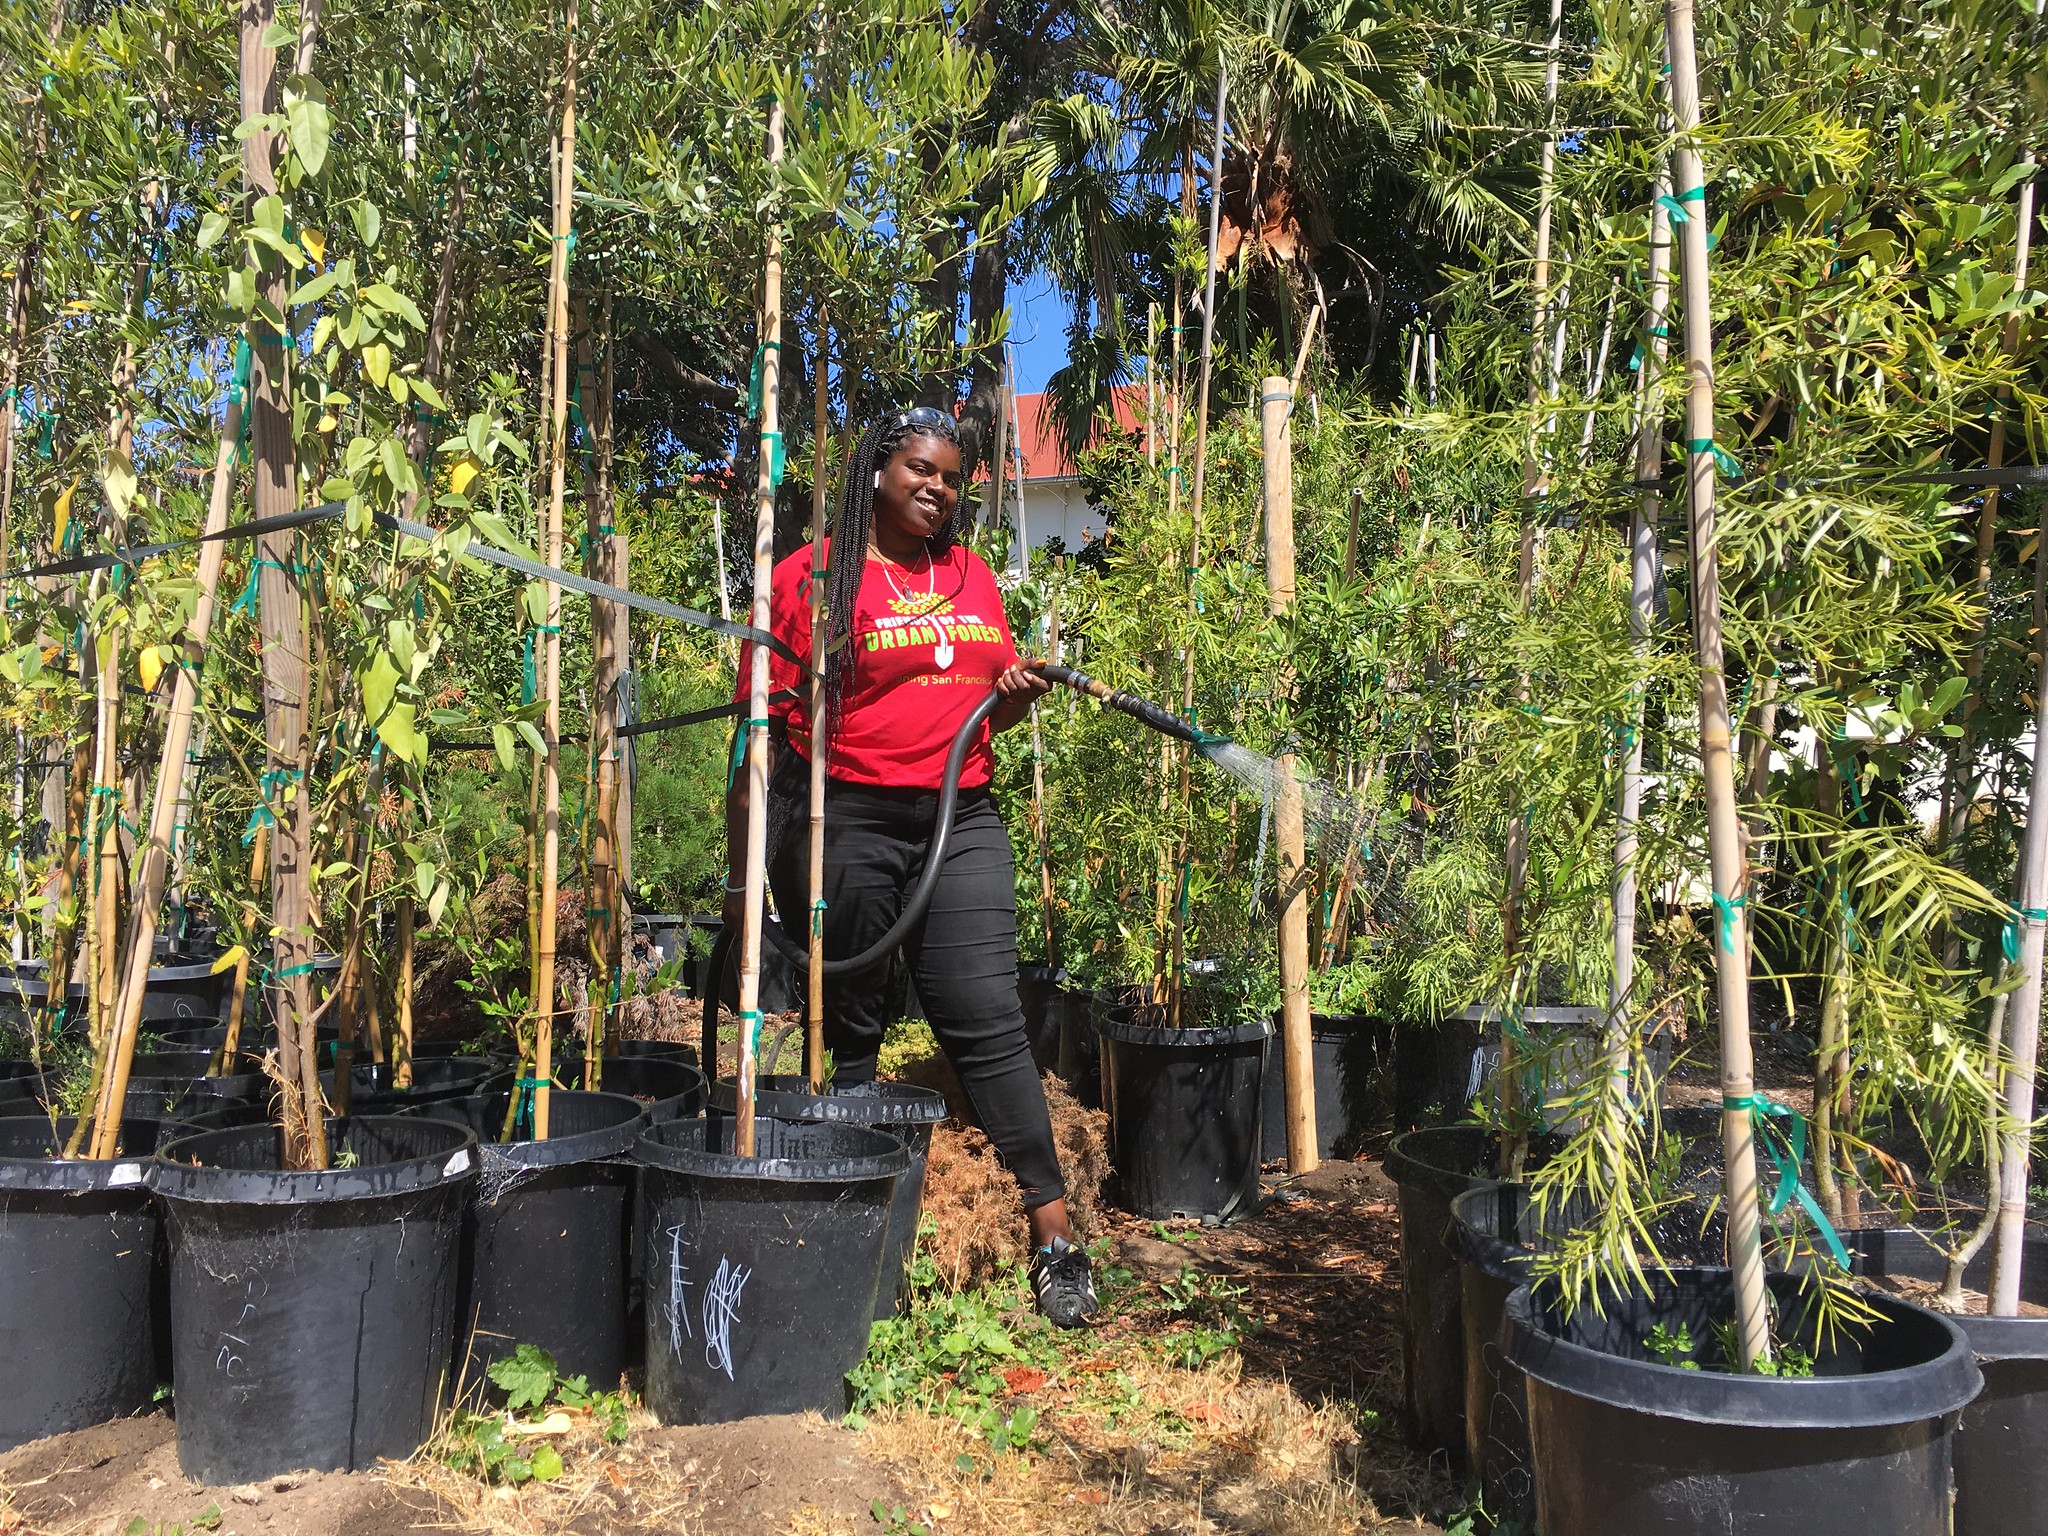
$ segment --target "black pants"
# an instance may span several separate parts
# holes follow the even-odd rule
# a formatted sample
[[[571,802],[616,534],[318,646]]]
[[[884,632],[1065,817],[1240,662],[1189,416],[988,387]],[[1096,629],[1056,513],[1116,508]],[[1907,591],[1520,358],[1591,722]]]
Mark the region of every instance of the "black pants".
[[[989,791],[962,791],[941,874],[927,915],[911,931],[901,951],[926,1014],[1001,1159],[1019,1182],[1027,1210],[1065,1196],[1042,1085],[1030,1052],[1016,986],[1015,878],[1009,836]],[[923,867],[937,805],[937,792],[888,789],[831,781],[827,793],[824,933],[827,958],[849,957],[874,943],[895,922]],[[884,1033],[893,1013],[890,962],[828,983],[824,1017],[825,1045],[833,1054],[835,1084],[871,1082]],[[778,908],[792,936],[808,932],[808,834],[799,812],[791,819],[771,875]]]

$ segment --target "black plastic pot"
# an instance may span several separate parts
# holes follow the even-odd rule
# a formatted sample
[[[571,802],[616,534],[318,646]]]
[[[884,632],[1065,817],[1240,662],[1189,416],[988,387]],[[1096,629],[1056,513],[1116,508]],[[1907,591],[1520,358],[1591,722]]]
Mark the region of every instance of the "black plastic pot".
[[[350,1114],[356,1116],[396,1115],[419,1106],[490,1090],[511,1077],[511,1070],[504,1061],[481,1057],[453,1057],[436,1059],[415,1059],[412,1065],[412,1085],[408,1088],[393,1087],[391,1064],[356,1061],[352,1066]],[[331,1100],[334,1090],[332,1071],[323,1075],[323,1085]]]
[[[1102,1024],[1104,1101],[1110,1115],[1115,1160],[1129,1209],[1146,1218],[1200,1217],[1226,1221],[1257,1208],[1262,1074],[1270,1031],[1263,1021],[1245,1025],[1178,1029],[1113,1019]]]
[[[1951,1318],[1966,1336],[1983,1376],[1983,1389],[1964,1410],[1954,1445],[1954,1536],[2032,1536],[2048,1530],[2048,1319],[1964,1315]]]
[[[1401,1239],[1404,1322],[1404,1392],[1410,1432],[1416,1446],[1446,1453],[1455,1469],[1462,1469],[1466,1450],[1465,1413],[1465,1355],[1462,1304],[1463,1280],[1458,1259],[1448,1245],[1452,1201],[1469,1190],[1491,1184],[1498,1143],[1494,1133],[1478,1125],[1416,1129],[1393,1139],[1384,1158],[1384,1170],[1396,1184]]]
[[[1311,1015],[1312,1053],[1318,1157],[1350,1156],[1360,1139],[1377,1126],[1390,1109],[1386,1088],[1386,1058],[1391,1052],[1393,1031],[1385,1021],[1369,1015]],[[1268,1161],[1286,1157],[1285,1075],[1281,1065],[1279,1021],[1274,1019],[1274,1044],[1262,1087],[1262,1157]]]
[[[875,1314],[877,1319],[896,1316],[906,1298],[904,1282],[913,1256],[932,1129],[947,1117],[946,1098],[937,1091],[906,1083],[873,1081],[820,1096],[809,1095],[804,1077],[775,1075],[762,1079],[757,1088],[756,1113],[779,1119],[862,1125],[888,1131],[904,1142],[910,1164],[895,1186]],[[724,1078],[712,1087],[711,1111],[730,1116],[735,1100],[735,1084]]]
[[[1955,1322],[1885,1295],[1862,1298],[1878,1317],[1869,1327],[1824,1327],[1809,1283],[1786,1273],[1769,1277],[1780,1338],[1796,1341],[1816,1359],[1813,1377],[1782,1378],[1680,1368],[1654,1360],[1645,1344],[1656,1328],[1685,1329],[1711,1353],[1717,1327],[1733,1319],[1733,1279],[1726,1269],[1650,1271],[1646,1286],[1567,1309],[1544,1288],[1518,1288],[1508,1300],[1509,1358],[1526,1373],[1540,1527],[1545,1536],[1719,1536],[1732,1532],[1798,1531],[1803,1536],[1937,1536],[1948,1529],[1955,1416],[1983,1385],[1966,1340]]]
[[[146,1159],[168,1127],[157,1121],[125,1120],[118,1159],[102,1161],[64,1160],[57,1156],[76,1122],[30,1114],[0,1119],[0,1359],[5,1361],[4,1389],[0,1389],[0,1452],[47,1435],[101,1423],[146,1409],[160,1381],[159,1219],[146,1184]]]
[[[268,1126],[208,1131],[160,1148],[150,1177],[165,1210],[171,1245],[171,1316],[176,1370],[179,1464],[187,1477],[217,1486],[251,1482],[296,1469],[359,1470],[413,1453],[432,1432],[445,1397],[455,1313],[461,1219],[479,1166],[474,1135],[464,1127],[423,1118],[367,1117],[329,1123],[335,1152],[351,1154],[354,1164],[318,1172],[281,1172],[280,1133]]]
[[[228,1065],[228,1070],[219,1076],[207,1076],[214,1057],[210,1050],[193,1048],[134,1053],[123,1113],[179,1118],[234,1104],[265,1104],[273,1087],[258,1057],[244,1052]]]
[[[846,1376],[866,1349],[883,1261],[894,1185],[908,1167],[909,1153],[897,1137],[863,1126],[756,1119],[757,1157],[742,1159],[727,1150],[736,1120],[721,1116],[650,1127],[634,1150],[644,1172],[639,1217],[648,1253],[644,1311],[647,1404],[665,1424],[724,1422],[759,1414],[814,1410],[837,1417],[847,1406]]]
[[[614,1388],[627,1365],[627,1253],[633,1168],[624,1158],[644,1126],[643,1106],[625,1095],[563,1091],[550,1093],[548,1141],[500,1142],[510,1092],[461,1097],[422,1107],[415,1114],[466,1126],[478,1137],[481,1171],[464,1225],[457,1319],[466,1339],[465,1390],[482,1388],[489,1365],[527,1342],[548,1350],[562,1375],[584,1375],[596,1388]]]
[[[627,1095],[642,1102],[651,1125],[693,1116],[703,1111],[706,1100],[705,1076],[694,1066],[677,1060],[658,1057],[610,1056],[604,1058],[600,1087],[603,1092]],[[583,1062],[578,1055],[557,1065],[556,1080],[569,1089],[580,1088]]]
[[[1017,972],[1017,993],[1024,1015],[1026,1032],[1034,1062],[1041,1074],[1060,1071],[1062,1042],[1069,1029],[1070,995],[1066,988],[1067,972],[1043,966],[1019,965]]]
[[[153,1031],[165,1050],[196,1050],[217,1051],[225,1040],[227,1028],[226,1022],[217,1021]],[[246,1018],[238,1040],[243,1051],[258,1052],[276,1045],[276,1037],[266,1024],[261,1026]],[[331,1065],[333,1044],[338,1040],[338,1031],[333,1025],[316,1025],[316,1039],[323,1066]]]
[[[694,1043],[652,1039],[619,1040],[611,1055],[625,1058],[680,1061],[692,1067],[699,1066],[699,1049]]]

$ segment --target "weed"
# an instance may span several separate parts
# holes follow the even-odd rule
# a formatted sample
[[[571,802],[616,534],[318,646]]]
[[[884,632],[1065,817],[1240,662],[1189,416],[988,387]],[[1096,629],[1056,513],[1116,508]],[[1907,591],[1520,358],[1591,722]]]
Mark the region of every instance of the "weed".
[[[1176,1230],[1170,1227],[1163,1221],[1152,1222],[1152,1233],[1158,1240],[1185,1246],[1199,1241],[1201,1235],[1199,1229]]]
[[[532,1344],[520,1344],[512,1355],[494,1362],[487,1371],[492,1382],[508,1396],[504,1414],[481,1414],[458,1408],[441,1440],[440,1459],[451,1468],[493,1481],[516,1485],[529,1481],[552,1481],[563,1473],[560,1451],[549,1440],[522,1433],[513,1415],[552,1406],[591,1413],[607,1443],[618,1444],[626,1439],[629,1408],[622,1394],[592,1391],[584,1376],[559,1377],[552,1355]]]
[[[189,1522],[150,1522],[139,1516],[130,1520],[123,1531],[123,1536],[187,1536],[188,1532],[209,1532],[219,1529],[224,1518],[217,1504],[209,1504],[206,1509]]]
[[[1702,1369],[1700,1363],[1692,1358],[1695,1342],[1687,1325],[1681,1323],[1675,1331],[1660,1322],[1644,1342],[1645,1347],[1664,1365],[1686,1370],[1698,1371]]]
[[[872,1518],[882,1529],[884,1536],[931,1536],[929,1527],[922,1523],[911,1520],[902,1505],[888,1506],[878,1497],[871,1502],[870,1511]]]
[[[1166,1334],[1162,1341],[1168,1357],[1184,1369],[1195,1370],[1239,1345],[1245,1335],[1259,1332],[1262,1321],[1241,1311],[1236,1302],[1248,1293],[1248,1286],[1233,1284],[1222,1275],[1207,1275],[1184,1265],[1178,1277],[1160,1284],[1164,1312],[1193,1326]]]

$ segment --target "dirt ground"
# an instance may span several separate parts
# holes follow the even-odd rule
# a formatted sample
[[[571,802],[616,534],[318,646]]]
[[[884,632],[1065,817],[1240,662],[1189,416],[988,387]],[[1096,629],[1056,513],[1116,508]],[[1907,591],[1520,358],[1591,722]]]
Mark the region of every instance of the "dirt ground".
[[[1032,1407],[1039,1427],[1028,1449],[997,1451],[960,1415],[900,1408],[870,1415],[859,1430],[806,1415],[699,1428],[662,1428],[637,1409],[624,1444],[612,1445],[574,1414],[553,1427],[565,1470],[554,1481],[505,1488],[450,1469],[431,1453],[363,1474],[300,1474],[232,1490],[191,1485],[177,1471],[173,1418],[164,1412],[34,1443],[0,1457],[0,1533],[63,1536],[375,1536],[432,1529],[546,1536],[658,1531],[683,1536],[991,1536],[1073,1532],[1123,1536],[1306,1536],[1358,1532],[1429,1533],[1459,1502],[1458,1489],[1399,1442],[1399,1265],[1392,1188],[1376,1162],[1333,1163],[1297,1182],[1267,1180],[1272,1197],[1260,1212],[1227,1230],[1152,1223],[1106,1212],[1105,1315],[1092,1330],[1058,1338],[1048,1367],[1009,1370],[1003,1412]],[[1161,1348],[1162,1294],[1214,1290],[1246,1324],[1241,1342],[1191,1366]],[[1007,1321],[1020,1335],[1040,1326],[1018,1305]]]

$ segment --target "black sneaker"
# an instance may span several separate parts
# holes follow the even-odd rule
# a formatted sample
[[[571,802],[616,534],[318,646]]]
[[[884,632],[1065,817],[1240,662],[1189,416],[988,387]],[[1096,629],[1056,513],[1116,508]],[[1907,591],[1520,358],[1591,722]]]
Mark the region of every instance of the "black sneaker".
[[[1031,1268],[1031,1280],[1038,1307],[1045,1317],[1057,1327],[1069,1329],[1078,1327],[1099,1310],[1087,1253],[1063,1237],[1058,1237],[1034,1253]]]

